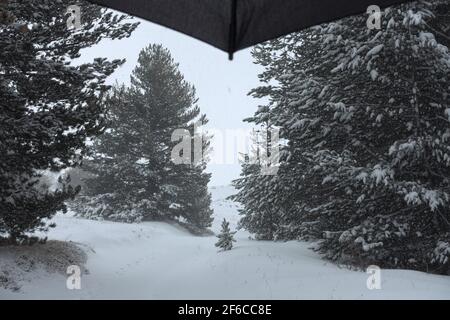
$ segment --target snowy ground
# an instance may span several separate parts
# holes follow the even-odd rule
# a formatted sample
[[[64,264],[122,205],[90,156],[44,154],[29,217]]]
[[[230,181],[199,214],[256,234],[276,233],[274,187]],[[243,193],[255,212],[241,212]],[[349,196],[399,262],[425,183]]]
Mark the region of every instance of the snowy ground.
[[[69,216],[56,216],[57,227],[49,235],[49,239],[78,242],[89,254],[87,265],[88,273],[82,277],[82,290],[67,290],[65,275],[40,270],[34,271],[31,280],[22,282],[20,290],[0,289],[0,299],[28,299],[32,298],[55,299],[255,299],[436,299],[450,299],[450,277],[431,275],[418,272],[398,270],[382,270],[382,290],[368,290],[366,286],[367,274],[342,268],[322,260],[308,248],[309,244],[296,242],[278,243],[249,240],[249,235],[243,231],[238,231],[236,247],[231,251],[218,253],[214,245],[216,237],[196,237],[175,226],[162,223],[145,223],[137,225],[91,221],[74,218]],[[216,220],[212,229],[217,232],[220,228],[220,223],[224,216],[235,226],[238,219],[236,205],[223,199],[232,191],[229,187],[212,188]],[[0,268],[7,255],[0,248]]]

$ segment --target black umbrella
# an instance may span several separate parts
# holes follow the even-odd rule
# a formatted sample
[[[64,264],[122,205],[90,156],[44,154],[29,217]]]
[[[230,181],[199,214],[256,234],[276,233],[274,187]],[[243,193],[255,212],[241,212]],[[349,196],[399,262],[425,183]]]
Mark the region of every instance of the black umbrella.
[[[377,5],[381,8],[408,1],[406,0],[88,0],[94,3],[128,13],[170,28],[199,39],[229,53],[231,59],[234,52],[314,25],[365,12],[370,5]]]

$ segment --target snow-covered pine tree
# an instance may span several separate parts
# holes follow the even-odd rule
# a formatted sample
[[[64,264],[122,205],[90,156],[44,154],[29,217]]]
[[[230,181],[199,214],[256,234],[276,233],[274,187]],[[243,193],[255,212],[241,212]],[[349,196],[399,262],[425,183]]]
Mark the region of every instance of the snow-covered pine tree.
[[[376,264],[382,267],[408,268],[445,273],[449,273],[450,243],[450,157],[449,78],[450,58],[444,22],[448,22],[449,1],[437,1],[403,5],[383,11],[381,30],[369,30],[366,25],[367,16],[358,16],[312,28],[260,46],[254,50],[255,60],[266,68],[259,78],[268,84],[252,91],[254,97],[269,97],[270,103],[255,114],[252,121],[258,124],[270,119],[273,124],[282,128],[281,135],[288,143],[283,149],[281,166],[277,179],[286,189],[269,201],[258,202],[255,206],[268,206],[275,201],[281,201],[285,210],[280,226],[280,232],[308,238],[321,239],[319,249],[327,258],[361,265]]]
[[[200,114],[194,87],[185,81],[169,51],[160,45],[150,45],[141,51],[137,65],[132,74],[130,87],[116,86],[112,93],[106,100],[108,111],[108,128],[105,133],[95,141],[93,158],[83,167],[94,175],[86,181],[86,196],[78,201],[77,209],[82,209],[83,203],[88,205],[80,211],[81,215],[120,221],[135,222],[142,220],[152,220],[184,218],[187,222],[203,228],[211,226],[210,196],[207,187],[210,177],[204,170],[206,165],[204,161],[193,164],[175,164],[171,158],[172,149],[178,142],[171,141],[174,130],[188,129],[194,140],[194,122],[206,123],[206,117]],[[202,147],[206,149],[209,143],[206,136]]]
[[[79,164],[86,151],[85,144],[86,139],[100,134],[104,127],[103,115],[104,111],[99,102],[103,93],[109,88],[103,82],[122,62],[97,58],[94,62],[75,66],[70,65],[70,60],[79,57],[80,50],[94,45],[104,38],[114,39],[129,36],[137,25],[125,22],[126,16],[115,14],[83,1],[70,1],[36,0],[24,1],[11,0],[2,2],[9,15],[14,16],[7,24],[0,24],[0,216],[0,235],[8,237],[14,243],[26,239],[25,233],[46,228],[43,218],[50,218],[59,210],[65,210],[64,201],[77,193],[76,188],[62,186],[57,192],[51,192],[39,183],[41,173],[46,170],[59,171]],[[67,7],[78,3],[83,9],[81,29],[67,29]]]
[[[218,238],[218,242],[214,245],[219,248],[223,251],[227,251],[232,249],[233,247],[233,242],[237,242],[234,238],[234,234],[237,232],[231,232],[229,225],[229,223],[224,217],[224,219],[221,226],[222,226],[221,233],[217,236]]]
[[[172,214],[185,218],[186,222],[200,228],[199,232],[211,226],[213,220],[212,216],[213,212],[211,208],[211,196],[208,190],[208,185],[211,175],[204,173],[205,167],[203,166],[193,166],[188,169],[184,168],[184,172],[180,172],[180,177],[177,187],[180,191],[177,193],[176,202],[179,206],[172,208]]]
[[[239,178],[234,180],[232,184],[238,192],[234,195],[230,196],[229,199],[241,204],[238,210],[241,216],[238,227],[243,228],[253,233],[258,240],[273,240],[277,237],[276,233],[279,228],[280,215],[282,215],[283,209],[278,196],[281,191],[278,187],[277,178],[271,175],[264,175],[262,171],[263,163],[262,153],[268,153],[267,142],[266,121],[266,125],[257,130],[253,129],[251,137],[251,149],[249,154],[244,155],[244,160],[241,164],[241,174]]]

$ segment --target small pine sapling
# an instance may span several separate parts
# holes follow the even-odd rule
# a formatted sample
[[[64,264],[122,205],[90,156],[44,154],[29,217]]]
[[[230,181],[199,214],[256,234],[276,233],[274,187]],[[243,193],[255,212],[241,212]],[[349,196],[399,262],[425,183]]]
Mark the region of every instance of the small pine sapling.
[[[231,232],[229,225],[229,222],[224,219],[222,223],[222,228],[221,232],[218,236],[218,241],[215,245],[215,246],[220,248],[222,252],[223,251],[231,250],[233,246],[233,242],[237,242],[236,241],[233,236],[237,232]]]

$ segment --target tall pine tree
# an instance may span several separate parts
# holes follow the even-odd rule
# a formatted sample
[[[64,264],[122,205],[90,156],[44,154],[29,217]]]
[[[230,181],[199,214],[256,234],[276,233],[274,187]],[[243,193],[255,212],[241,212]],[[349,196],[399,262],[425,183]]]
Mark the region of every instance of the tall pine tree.
[[[162,219],[183,219],[192,224],[203,228],[210,227],[211,221],[210,196],[206,187],[211,175],[204,173],[206,164],[204,160],[191,164],[175,164],[172,160],[172,150],[179,141],[172,141],[172,136],[175,130],[189,130],[191,142],[198,137],[198,133],[194,132],[194,123],[206,124],[206,116],[200,114],[194,87],[185,81],[169,51],[160,45],[150,45],[141,51],[137,65],[132,74],[130,87],[118,86],[107,99],[109,127],[105,134],[95,142],[93,158],[86,164],[86,169],[95,175],[87,181],[86,197],[81,202],[88,202],[81,206],[82,215],[129,222]],[[200,148],[206,150],[209,143],[206,136]]]
[[[265,129],[267,126],[267,123],[258,130],[253,130],[251,136],[251,149],[249,153],[244,155],[244,160],[241,165],[242,169],[240,177],[231,183],[240,192],[229,197],[229,199],[244,204],[238,211],[242,216],[237,227],[243,228],[254,234],[257,240],[277,240],[279,227],[281,211],[282,210],[278,195],[283,193],[283,190],[278,188],[277,177],[264,174],[263,166],[268,164],[263,162],[267,159],[263,155],[268,155],[270,148],[267,147],[268,135]]]
[[[260,78],[268,84],[253,90],[254,97],[270,97],[270,104],[259,110],[250,121],[261,124],[269,118],[272,124],[282,128],[281,135],[288,143],[283,149],[281,167],[273,188],[282,184],[284,192],[276,195],[269,201],[263,199],[259,206],[270,205],[276,201],[281,203],[279,233],[286,238],[319,238],[319,249],[327,258],[361,265],[376,264],[382,267],[407,268],[445,273],[449,272],[450,245],[450,135],[449,80],[450,56],[445,28],[448,24],[449,1],[434,1],[408,4],[383,11],[381,30],[369,30],[366,25],[367,16],[353,17],[309,29],[303,32],[270,42],[255,49],[254,55],[258,63],[267,68]]]
[[[0,235],[8,236],[13,243],[25,238],[25,233],[46,228],[43,218],[49,218],[59,210],[65,210],[64,200],[76,195],[77,189],[63,186],[57,192],[51,192],[38,183],[42,172],[46,170],[56,171],[79,165],[86,152],[85,143],[86,139],[100,134],[104,128],[103,109],[100,104],[101,96],[109,89],[103,82],[122,62],[97,58],[94,62],[75,66],[70,65],[70,60],[80,56],[80,50],[94,45],[104,38],[113,39],[127,37],[135,29],[136,24],[126,22],[126,16],[115,14],[83,1],[32,0],[28,1],[2,1],[2,19],[0,26],[0,214]],[[82,23],[80,29],[68,28],[66,13],[69,5],[79,4],[82,9]]]

